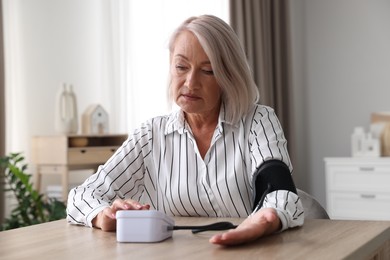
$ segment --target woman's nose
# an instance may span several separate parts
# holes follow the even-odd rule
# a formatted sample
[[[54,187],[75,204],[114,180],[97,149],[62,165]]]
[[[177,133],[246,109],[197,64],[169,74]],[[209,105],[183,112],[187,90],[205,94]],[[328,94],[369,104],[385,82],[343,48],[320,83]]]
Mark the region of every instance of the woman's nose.
[[[194,89],[198,87],[199,85],[199,77],[196,71],[190,71],[187,75],[186,80],[186,84],[189,89]]]

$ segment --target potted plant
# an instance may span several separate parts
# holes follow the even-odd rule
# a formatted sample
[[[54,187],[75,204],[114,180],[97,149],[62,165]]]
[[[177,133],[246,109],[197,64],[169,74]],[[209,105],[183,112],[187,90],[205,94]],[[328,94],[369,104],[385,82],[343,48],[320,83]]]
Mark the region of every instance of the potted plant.
[[[47,198],[34,189],[31,179],[31,175],[26,173],[27,166],[24,162],[25,158],[19,153],[11,153],[10,155],[0,158],[0,173],[4,179],[5,191],[11,191],[15,196],[17,203],[16,207],[11,211],[11,215],[5,219],[1,227],[1,230],[5,230],[32,225],[55,220],[61,219],[66,217],[66,206],[64,202],[51,198]]]

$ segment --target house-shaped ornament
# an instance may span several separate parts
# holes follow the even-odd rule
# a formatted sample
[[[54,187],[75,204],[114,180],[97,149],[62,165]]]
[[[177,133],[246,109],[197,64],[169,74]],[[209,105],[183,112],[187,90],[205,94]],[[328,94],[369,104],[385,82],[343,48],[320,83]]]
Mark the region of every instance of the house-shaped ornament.
[[[85,134],[107,134],[109,130],[109,119],[108,114],[101,105],[97,104],[93,104],[95,105],[90,105],[85,111],[82,116],[82,133]]]

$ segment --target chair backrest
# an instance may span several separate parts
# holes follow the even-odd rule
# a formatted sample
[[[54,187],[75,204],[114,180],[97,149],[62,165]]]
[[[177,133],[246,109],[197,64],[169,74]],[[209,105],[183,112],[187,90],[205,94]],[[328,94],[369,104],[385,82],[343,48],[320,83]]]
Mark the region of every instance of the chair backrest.
[[[299,189],[297,189],[298,195],[300,197],[304,209],[305,219],[329,219],[329,216],[326,211],[322,206],[314,197],[307,193]]]

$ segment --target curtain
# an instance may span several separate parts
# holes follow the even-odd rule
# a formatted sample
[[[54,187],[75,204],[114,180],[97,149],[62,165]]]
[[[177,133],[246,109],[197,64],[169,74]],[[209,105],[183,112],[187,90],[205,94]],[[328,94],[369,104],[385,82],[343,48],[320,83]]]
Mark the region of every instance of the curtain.
[[[290,155],[293,147],[291,110],[292,104],[290,92],[291,87],[290,54],[288,4],[286,0],[230,0],[230,21],[231,25],[238,35],[246,51],[248,60],[252,70],[254,78],[260,90],[260,103],[270,106],[274,108],[284,129],[285,135],[289,143]]]
[[[2,7],[2,3],[0,0],[0,157],[3,157],[5,154],[5,97],[5,92],[4,67],[4,63],[3,40],[3,26]],[[0,180],[0,224],[1,224],[3,220],[4,204],[4,195],[3,186],[4,184],[2,180]]]

